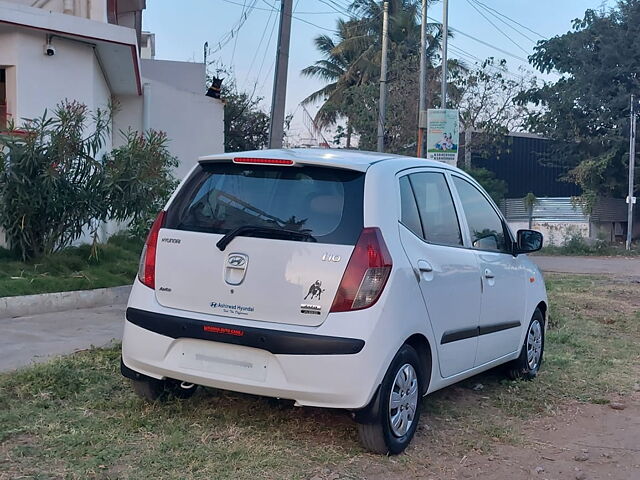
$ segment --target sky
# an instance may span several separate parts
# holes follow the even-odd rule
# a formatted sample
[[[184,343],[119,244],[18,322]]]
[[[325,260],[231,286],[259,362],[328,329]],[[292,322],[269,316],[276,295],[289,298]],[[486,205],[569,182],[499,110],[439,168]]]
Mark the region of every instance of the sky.
[[[263,98],[264,109],[269,110],[272,90],[278,22],[277,10],[280,4],[279,0],[184,0],[177,2],[170,0],[147,0],[147,7],[143,15],[143,29],[156,34],[156,59],[203,62],[203,43],[208,42],[211,53],[209,59],[220,63],[234,72],[239,88]],[[517,76],[519,67],[534,71],[525,58],[532,53],[535,41],[565,33],[571,29],[573,19],[583,17],[585,10],[613,7],[616,0],[449,0],[449,24],[455,34],[450,43],[450,58],[462,59],[469,65],[491,56],[506,59],[509,70]],[[321,58],[312,41],[320,34],[332,34],[337,18],[346,18],[345,11],[351,0],[294,0],[288,81],[286,112],[294,115],[291,134],[299,139],[308,136],[300,103],[305,97],[323,86],[322,81],[302,76],[299,71]],[[429,7],[430,22],[441,22],[443,15],[443,2],[438,0]],[[312,117],[319,105],[307,107]]]

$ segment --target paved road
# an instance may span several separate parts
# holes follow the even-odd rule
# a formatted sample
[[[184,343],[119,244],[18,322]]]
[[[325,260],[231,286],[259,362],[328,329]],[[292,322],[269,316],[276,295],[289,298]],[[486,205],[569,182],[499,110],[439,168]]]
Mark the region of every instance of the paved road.
[[[52,356],[67,354],[93,346],[105,346],[113,340],[121,340],[125,305],[86,309],[14,318],[0,319],[0,371],[7,371],[36,362],[41,362]]]
[[[606,257],[597,257],[579,256],[575,257],[567,256],[530,256],[530,259],[534,261],[543,271],[548,272],[587,274],[609,274],[627,277],[640,277],[640,258]]]

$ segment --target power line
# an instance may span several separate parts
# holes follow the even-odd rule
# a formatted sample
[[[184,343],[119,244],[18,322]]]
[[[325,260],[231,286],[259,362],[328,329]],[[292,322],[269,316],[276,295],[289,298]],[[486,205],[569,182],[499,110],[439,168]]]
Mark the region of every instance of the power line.
[[[488,8],[483,4],[477,0],[473,0],[473,2],[495,18],[503,24],[529,41],[535,44],[538,42],[534,39],[528,35],[508,22]]]
[[[545,40],[547,39],[547,37],[535,31],[510,17],[491,7],[485,4],[478,0],[473,0],[477,3],[484,7],[485,9],[490,10],[496,14],[503,17],[517,25],[536,35]]]
[[[467,3],[473,8],[488,22],[499,32],[504,36],[512,43],[526,54],[527,54],[528,56],[529,52],[523,48],[520,44],[515,41],[506,33],[501,29],[486,16],[471,0],[467,0]]]
[[[482,64],[483,60],[467,51],[455,45],[451,42],[449,42],[449,46],[459,55],[461,55],[471,61],[475,63]],[[488,64],[487,66],[497,72],[505,74],[509,76],[513,79],[521,82],[525,80],[525,76],[520,74],[515,73],[510,70],[506,67],[502,68],[492,64]]]
[[[322,3],[341,15],[345,15],[350,16],[350,13],[348,7],[346,7],[334,1],[330,0],[318,0]]]
[[[336,13],[334,9],[333,11],[300,11],[296,12],[297,14],[308,15],[333,15]],[[264,8],[255,6],[252,10],[265,11],[273,11],[273,8]],[[243,4],[232,0],[221,0],[227,3],[239,6],[243,6]]]
[[[232,54],[231,55],[230,66],[233,70],[233,65],[237,43],[239,35],[236,35],[235,38],[233,46]],[[244,15],[246,3],[246,0],[243,0],[242,12]]]
[[[249,67],[247,71],[247,79],[250,78],[250,73],[252,69],[267,31],[269,27],[269,24],[273,15],[274,11],[273,9],[270,9],[268,18],[259,41],[258,44],[258,48],[256,48]],[[266,58],[266,52],[272,37],[275,26],[277,22],[277,17],[273,23],[271,30],[270,36],[266,46],[264,55]],[[262,62],[264,64],[264,56]]]
[[[211,53],[215,53],[221,50],[237,35],[239,31],[247,20],[249,15],[253,10],[258,0],[253,0],[251,6],[245,11],[241,14],[240,19],[236,22],[235,26],[232,27],[230,31],[223,35],[217,43],[217,48],[211,51]]]
[[[449,26],[449,29],[486,46],[502,53],[525,63],[528,63],[528,60],[518,55],[503,49],[462,31],[456,28]],[[440,21],[431,17],[427,18],[437,24],[441,24]]]

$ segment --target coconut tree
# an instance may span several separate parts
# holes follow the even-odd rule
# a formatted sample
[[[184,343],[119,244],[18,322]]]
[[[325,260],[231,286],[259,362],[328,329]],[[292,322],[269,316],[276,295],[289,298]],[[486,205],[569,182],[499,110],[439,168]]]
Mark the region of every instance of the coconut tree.
[[[358,94],[356,90],[366,88],[366,97],[371,95],[371,85],[378,82],[380,69],[383,3],[375,0],[355,0],[350,7],[354,15],[348,20],[338,20],[336,37],[321,35],[315,39],[316,47],[324,58],[302,70],[302,74],[326,81],[326,85],[303,100],[305,104],[313,103],[319,100],[323,102],[316,116],[316,123],[324,126],[334,124],[341,118],[346,119],[347,146],[349,147],[354,125],[358,124],[360,129],[375,129],[375,125],[363,127],[377,118],[368,113],[363,124],[360,105],[353,105],[354,99],[363,98],[362,93]],[[391,90],[394,81],[415,83],[417,93],[418,73],[417,69],[420,47],[420,25],[418,21],[419,8],[416,0],[389,0],[389,66],[388,83]],[[427,59],[429,73],[428,80],[433,86],[429,92],[437,91],[437,67],[442,37],[442,30],[439,24],[428,24],[428,36]],[[413,108],[405,112],[402,121],[413,126],[417,118],[417,109]],[[454,60],[447,63],[452,71],[464,67]],[[437,99],[430,93],[430,105]]]
[[[314,42],[317,49],[324,58],[303,69],[301,73],[306,76],[317,78],[327,82],[325,86],[305,98],[302,103],[307,104],[324,101],[316,115],[315,120],[321,126],[335,124],[339,116],[347,116],[347,147],[350,147],[350,140],[352,131],[345,107],[345,91],[352,87],[360,85],[371,80],[376,70],[371,60],[375,52],[374,43],[360,21],[351,19],[347,21],[340,19],[337,23],[337,32],[335,40],[327,35],[319,35]]]

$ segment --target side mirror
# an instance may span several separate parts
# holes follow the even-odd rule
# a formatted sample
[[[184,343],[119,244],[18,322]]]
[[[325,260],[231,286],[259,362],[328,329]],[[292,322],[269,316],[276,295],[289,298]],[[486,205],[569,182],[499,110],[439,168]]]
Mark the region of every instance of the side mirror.
[[[517,235],[517,243],[514,254],[516,255],[525,253],[529,253],[537,251],[541,249],[543,245],[543,235],[539,232],[532,230],[524,230],[518,230]]]

